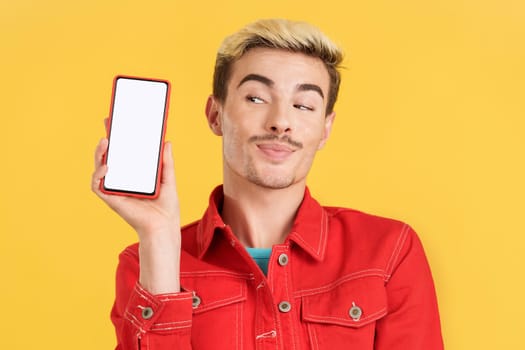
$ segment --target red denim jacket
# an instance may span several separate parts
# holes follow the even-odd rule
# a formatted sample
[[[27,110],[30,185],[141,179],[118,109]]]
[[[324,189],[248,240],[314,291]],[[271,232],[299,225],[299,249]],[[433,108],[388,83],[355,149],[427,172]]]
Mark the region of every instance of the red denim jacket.
[[[181,280],[182,293],[151,295],[137,283],[139,271],[138,245],[130,246],[121,253],[116,280],[116,299],[111,316],[116,329],[118,344],[116,349],[167,350],[182,349],[206,350],[252,350],[256,349],[293,350],[305,349],[320,350],[352,349],[359,350],[426,350],[443,349],[438,310],[432,277],[421,243],[413,230],[403,223],[344,208],[322,207],[312,198],[307,189],[292,229],[284,243],[273,246],[266,277],[218,214],[223,195],[222,188],[218,187],[211,195],[209,206],[202,219],[182,229]]]

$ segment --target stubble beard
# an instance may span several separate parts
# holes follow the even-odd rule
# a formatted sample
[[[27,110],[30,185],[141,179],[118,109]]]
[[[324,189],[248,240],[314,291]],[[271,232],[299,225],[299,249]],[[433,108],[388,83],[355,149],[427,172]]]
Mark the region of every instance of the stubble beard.
[[[246,161],[245,172],[247,180],[256,185],[270,189],[282,189],[290,187],[295,181],[295,177],[292,175],[279,175],[275,173],[263,174],[256,169],[255,163],[250,156]],[[285,142],[298,149],[303,148],[303,144],[297,141],[291,139],[291,137],[287,135],[280,136],[273,134],[261,135],[263,136],[258,135],[250,137],[248,141],[252,143],[259,141],[280,140],[281,142]]]
[[[290,187],[294,182],[294,177],[290,176],[273,174],[263,175],[258,172],[252,159],[248,159],[245,170],[246,177],[248,181],[258,186],[269,189],[284,189]]]

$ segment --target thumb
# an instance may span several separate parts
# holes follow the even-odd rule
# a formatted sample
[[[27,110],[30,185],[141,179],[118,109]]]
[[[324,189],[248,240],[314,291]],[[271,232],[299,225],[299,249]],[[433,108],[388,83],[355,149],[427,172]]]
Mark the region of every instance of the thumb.
[[[175,186],[175,182],[174,165],[171,142],[168,141],[164,144],[162,169],[161,178],[161,183],[168,185]]]

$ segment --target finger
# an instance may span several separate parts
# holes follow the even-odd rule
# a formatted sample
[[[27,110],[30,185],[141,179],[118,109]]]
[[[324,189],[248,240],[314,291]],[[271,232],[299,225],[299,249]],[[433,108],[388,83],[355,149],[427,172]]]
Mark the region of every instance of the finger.
[[[103,179],[107,172],[107,165],[102,165],[97,168],[96,169],[92,176],[92,180],[91,185],[92,191],[96,193],[100,196],[104,195],[103,194],[100,190],[100,183],[102,179]]]
[[[102,165],[103,163],[104,156],[107,150],[108,145],[108,141],[107,138],[102,138],[99,142],[96,148],[95,153],[95,167],[96,169]]]
[[[172,146],[169,141],[164,144],[163,160],[162,175],[161,180],[163,184],[170,185],[174,185],[175,183],[174,166],[172,150]]]

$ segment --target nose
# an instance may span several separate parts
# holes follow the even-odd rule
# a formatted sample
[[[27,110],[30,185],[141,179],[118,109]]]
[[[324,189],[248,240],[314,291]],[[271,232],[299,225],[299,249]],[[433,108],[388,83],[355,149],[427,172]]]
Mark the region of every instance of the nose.
[[[270,109],[268,110],[268,114],[266,122],[266,130],[271,133],[279,135],[280,134],[290,133],[292,130],[292,125],[289,113],[283,103],[274,103]]]

